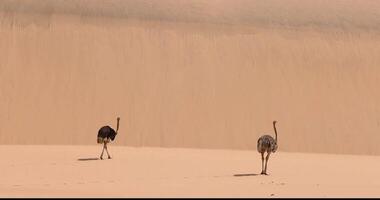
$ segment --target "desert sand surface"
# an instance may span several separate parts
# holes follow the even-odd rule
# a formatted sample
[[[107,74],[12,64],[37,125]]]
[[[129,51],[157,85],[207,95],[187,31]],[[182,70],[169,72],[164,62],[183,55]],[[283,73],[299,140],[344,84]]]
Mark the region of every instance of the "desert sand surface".
[[[261,160],[259,154],[254,150],[215,150],[172,148],[109,146],[112,159],[96,160],[100,153],[102,146],[93,146],[1,145],[0,150],[2,157],[0,164],[1,170],[0,197],[380,197],[380,191],[380,156],[340,155],[332,154],[294,153],[279,152],[272,155],[268,164],[268,176],[258,175],[261,171]]]

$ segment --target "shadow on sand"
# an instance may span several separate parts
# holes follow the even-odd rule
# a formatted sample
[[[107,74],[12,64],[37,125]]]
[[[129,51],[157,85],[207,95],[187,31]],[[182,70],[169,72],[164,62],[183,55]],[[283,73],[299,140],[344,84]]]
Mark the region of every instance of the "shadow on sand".
[[[250,174],[234,174],[235,177],[239,177],[250,176],[256,176],[260,174],[248,173]]]
[[[99,158],[79,158],[78,161],[86,161],[99,160]]]

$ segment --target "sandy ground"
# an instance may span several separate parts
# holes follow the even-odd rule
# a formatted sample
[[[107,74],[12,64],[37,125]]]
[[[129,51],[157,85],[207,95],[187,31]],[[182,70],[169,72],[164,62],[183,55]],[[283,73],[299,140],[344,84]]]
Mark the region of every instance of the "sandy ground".
[[[14,196],[156,197],[325,197],[380,197],[380,147],[380,91],[380,1],[370,0],[162,0],[0,0],[0,145],[0,197]],[[255,175],[261,171],[261,159],[255,149],[257,138],[264,133],[273,135],[272,120],[277,120],[280,151],[271,157],[269,165],[269,176]],[[94,160],[100,154],[101,146],[83,146],[95,144],[97,130],[104,125],[115,127],[116,117],[121,117],[119,134],[110,148],[113,160]]]
[[[278,152],[271,156],[268,166],[269,176],[256,175],[261,171],[260,155],[255,151],[208,150],[167,148],[140,148],[116,146],[109,146],[113,159],[99,160],[97,158],[102,146],[38,146],[16,145],[12,146],[2,145],[0,149],[2,156],[0,162],[1,172],[0,197],[114,197],[380,197],[380,156],[364,156],[292,153]]]

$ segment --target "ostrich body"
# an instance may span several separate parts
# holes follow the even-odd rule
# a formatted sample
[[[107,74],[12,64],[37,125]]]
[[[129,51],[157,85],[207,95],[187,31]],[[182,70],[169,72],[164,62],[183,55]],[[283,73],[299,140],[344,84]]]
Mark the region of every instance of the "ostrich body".
[[[106,150],[108,157],[108,159],[111,159],[111,157],[108,151],[107,147],[107,143],[109,143],[114,140],[118,132],[120,119],[118,116],[117,121],[117,127],[116,131],[112,128],[109,126],[104,126],[99,129],[97,137],[97,143],[102,144],[103,142],[103,148],[102,152],[100,156],[100,159],[103,159],[103,154],[105,149]]]
[[[257,144],[257,149],[260,154],[261,154],[262,162],[262,170],[261,174],[267,175],[266,171],[267,169],[267,163],[269,159],[270,154],[276,152],[278,147],[277,142],[277,138],[276,121],[273,121],[273,126],[275,134],[275,138],[269,135],[264,135],[259,138]],[[264,155],[266,151],[267,153],[267,155],[265,159],[265,168],[264,165]]]

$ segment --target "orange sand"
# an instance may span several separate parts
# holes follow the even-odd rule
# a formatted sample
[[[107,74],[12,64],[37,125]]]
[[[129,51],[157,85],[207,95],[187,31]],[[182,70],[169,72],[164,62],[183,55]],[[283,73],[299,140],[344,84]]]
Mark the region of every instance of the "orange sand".
[[[22,145],[8,146],[0,146],[2,157],[0,161],[1,172],[0,197],[148,197],[271,197],[271,193],[276,197],[380,197],[380,191],[380,156],[365,156],[322,154],[288,153],[279,152],[272,155],[268,164],[269,176],[254,175],[261,172],[261,161],[260,156],[255,150],[247,151],[209,150],[170,148],[138,148],[115,146],[110,145],[109,150],[114,159],[108,160],[95,160],[100,154],[101,146],[28,146]]]
[[[379,197],[380,142],[380,1],[368,0],[122,0],[0,0],[0,154],[0,196],[55,196],[84,196],[163,197],[168,196],[271,197]],[[233,176],[260,172],[261,160],[255,149],[258,137],[263,134],[273,134],[272,120],[278,120],[279,152],[273,155],[269,162],[269,176]],[[95,144],[97,131],[103,125],[115,126],[117,116],[121,117],[119,134],[110,148],[113,160],[85,160],[99,156],[102,146],[85,146]]]
[[[6,0],[0,2],[0,144],[94,144],[96,132],[102,126],[107,124],[115,126],[117,116],[121,116],[120,135],[115,143],[120,145],[173,147],[251,149],[255,147],[255,141],[264,132],[272,132],[271,121],[277,120],[282,150],[296,152],[316,152],[379,155],[380,127],[380,94],[378,90],[380,83],[380,48],[379,25],[380,1],[360,0],[221,0],[217,1],[199,0],[182,1],[174,0],[110,0],[34,1]]]

